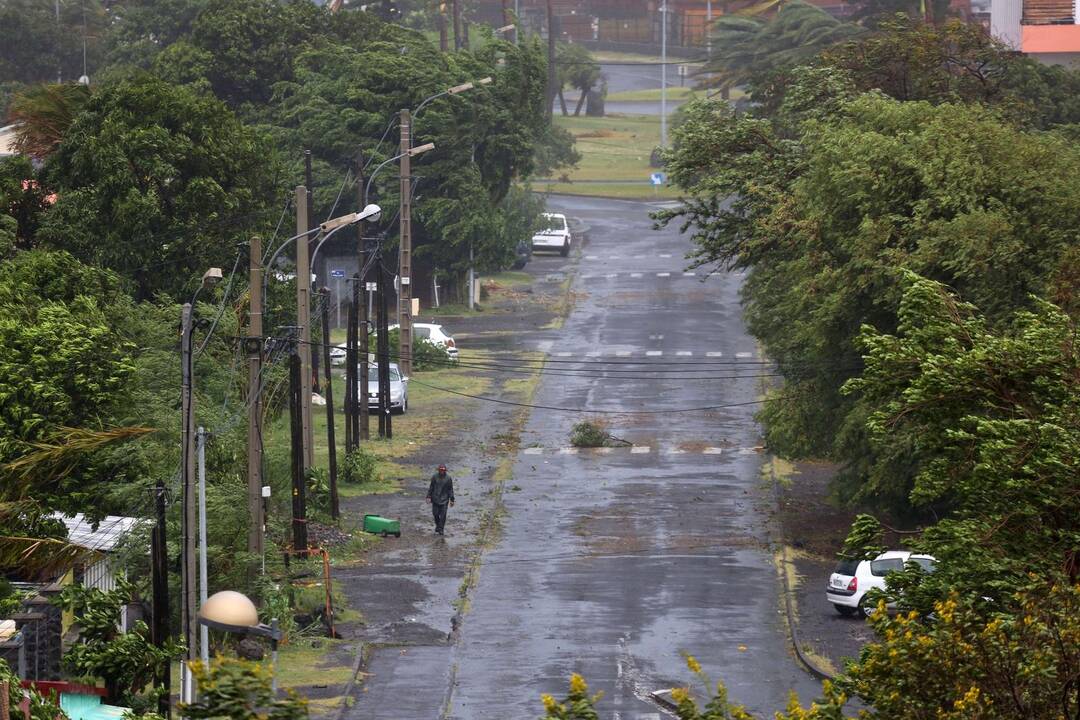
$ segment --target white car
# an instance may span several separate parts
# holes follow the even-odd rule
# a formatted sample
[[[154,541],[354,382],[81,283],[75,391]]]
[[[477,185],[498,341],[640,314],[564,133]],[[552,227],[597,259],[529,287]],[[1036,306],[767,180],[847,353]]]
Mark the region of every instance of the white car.
[[[867,601],[866,594],[872,589],[886,590],[885,578],[889,572],[902,570],[907,562],[915,562],[928,572],[932,572],[936,561],[930,555],[917,555],[907,551],[886,551],[872,560],[841,560],[831,575],[826,589],[827,599],[841,615],[849,616],[858,611],[868,617],[876,608],[876,602]]]
[[[345,364],[347,353],[347,345],[344,343],[334,346],[330,350],[330,360],[332,365],[337,366]]]
[[[569,229],[566,216],[559,213],[542,213],[546,228],[533,235],[532,240],[532,250],[558,250],[563,257],[568,256],[571,246],[571,233]]]
[[[403,414],[408,411],[408,377],[403,377],[397,363],[389,363],[390,391],[390,406],[392,412]],[[378,364],[370,364],[368,371],[368,405],[369,411],[379,411],[379,397]]]
[[[412,326],[414,340],[424,340],[440,348],[445,351],[449,360],[455,363],[458,359],[459,352],[453,337],[448,334],[440,324],[414,322]],[[391,331],[399,328],[399,324],[390,325],[387,330]],[[391,350],[396,353],[396,348]]]

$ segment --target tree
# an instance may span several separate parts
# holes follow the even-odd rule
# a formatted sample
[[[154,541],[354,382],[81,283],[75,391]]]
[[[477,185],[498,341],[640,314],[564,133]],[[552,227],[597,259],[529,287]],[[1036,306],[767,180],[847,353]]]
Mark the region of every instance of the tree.
[[[9,120],[16,125],[16,147],[19,152],[40,160],[51,154],[59,145],[73,122],[89,98],[90,92],[86,86],[70,83],[66,84],[44,84],[32,86],[14,96],[9,106]]]
[[[180,709],[184,716],[193,720],[214,720],[227,717],[231,720],[305,720],[308,716],[306,702],[292,691],[288,691],[284,699],[279,699],[272,693],[270,670],[259,664],[228,658],[220,657],[211,661],[208,667],[200,662],[192,663],[192,670],[200,691],[196,703],[181,705]]]
[[[175,87],[145,75],[99,89],[72,125],[46,168],[46,176],[59,195],[56,204],[45,216],[38,237],[47,245],[69,251],[82,261],[113,269],[132,282],[139,298],[161,291],[172,293],[188,292],[207,267],[224,265],[235,253],[234,247],[275,213],[268,207],[276,201],[274,189],[279,185],[273,151],[266,136],[244,125],[220,102],[183,87]]]
[[[169,641],[161,648],[150,642],[147,625],[141,620],[126,632],[120,631],[121,609],[135,595],[135,587],[128,581],[120,579],[116,588],[107,592],[77,584],[67,585],[59,596],[58,603],[63,609],[75,613],[79,627],[79,640],[68,649],[63,658],[64,665],[77,676],[103,679],[110,701],[141,708],[155,703],[161,688],[154,688],[146,697],[142,697],[144,690],[167,664],[182,655],[182,648]]]
[[[28,249],[33,245],[42,214],[49,206],[48,194],[42,187],[31,160],[26,157],[15,156],[0,159],[0,259],[9,259],[15,248]]]
[[[785,454],[834,458],[846,463],[846,496],[906,511],[915,470],[906,449],[894,444],[885,463],[869,445],[865,430],[865,409],[839,390],[863,366],[856,339],[864,323],[889,333],[896,328],[900,295],[896,268],[905,268],[948,283],[995,322],[1032,305],[1032,296],[1049,297],[1073,274],[1072,221],[1079,201],[1071,185],[1080,154],[1059,136],[1024,132],[981,107],[899,101],[872,94],[835,100],[811,91],[825,113],[804,113],[805,121],[794,123],[796,139],[784,139],[769,120],[738,117],[720,103],[691,104],[667,161],[672,179],[693,195],[684,209],[658,215],[663,223],[682,218],[694,231],[698,263],[752,269],[744,290],[748,324],[785,375],[784,388],[773,393],[762,412],[769,446]]]
[[[712,32],[713,59],[701,70],[709,86],[730,88],[810,60],[824,48],[850,39],[863,31],[859,26],[839,20],[815,6],[800,0],[789,0],[779,4],[779,9],[772,17],[750,16],[738,13],[722,15],[714,22]]]
[[[64,81],[72,82],[83,74],[83,41],[85,40],[87,68],[99,68],[103,48],[101,41],[108,23],[108,17],[99,0],[81,0],[77,3],[65,0],[59,4],[60,17],[58,22],[54,3],[31,0],[0,0],[0,81],[18,81],[26,84],[57,80],[58,72]]]
[[[588,94],[596,86],[602,82],[603,76],[599,65],[585,46],[575,43],[560,43],[557,55],[557,61],[559,65],[559,79],[560,83],[558,92],[564,115],[568,115],[562,95],[563,89],[567,84],[581,93],[573,114],[575,117],[579,115]]]
[[[1059,308],[1042,300],[996,324],[936,282],[905,272],[896,334],[864,327],[859,342],[866,359],[864,372],[846,383],[843,392],[858,399],[878,464],[891,464],[899,453],[907,455],[915,477],[908,501],[917,508],[935,506],[939,517],[912,544],[939,559],[938,571],[927,576],[901,577],[890,592],[925,615],[951,593],[1003,603],[1038,578],[1063,578],[1066,585],[1080,578],[1080,502],[1076,483],[1080,465],[1074,449],[1080,445],[1080,348],[1076,346],[1077,323]],[[872,468],[871,477],[885,476],[885,472]]]

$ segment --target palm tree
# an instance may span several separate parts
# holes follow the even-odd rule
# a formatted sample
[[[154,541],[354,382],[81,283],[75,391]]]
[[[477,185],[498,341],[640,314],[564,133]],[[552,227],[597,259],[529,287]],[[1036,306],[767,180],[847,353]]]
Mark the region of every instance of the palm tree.
[[[32,86],[12,97],[9,109],[9,122],[16,125],[16,147],[19,152],[41,160],[57,148],[80,111],[90,96],[90,89],[83,85],[68,83],[62,84],[49,83]]]
[[[798,65],[810,59],[828,47],[846,41],[864,31],[860,26],[838,20],[824,11],[802,0],[766,0],[732,14],[722,16],[713,23],[712,34],[713,58],[700,72],[705,86],[728,89],[775,70]],[[767,19],[763,14],[778,6],[776,13]]]

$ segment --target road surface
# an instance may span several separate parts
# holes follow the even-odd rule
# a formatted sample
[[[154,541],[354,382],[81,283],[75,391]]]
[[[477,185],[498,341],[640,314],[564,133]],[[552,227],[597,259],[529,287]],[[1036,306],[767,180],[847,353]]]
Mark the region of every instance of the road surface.
[[[808,702],[820,688],[792,657],[779,598],[779,584],[769,548],[768,491],[763,489],[755,412],[764,368],[741,321],[738,273],[711,276],[685,269],[689,242],[673,230],[652,231],[648,203],[557,197],[548,206],[589,224],[589,241],[570,258],[536,257],[530,269],[574,274],[578,302],[562,329],[517,334],[509,351],[544,350],[549,360],[532,403],[554,409],[532,410],[505,492],[501,537],[486,552],[458,629],[430,614],[429,643],[374,649],[365,668],[369,672],[345,718],[446,718],[476,720],[539,717],[541,692],[563,697],[571,672],[581,673],[604,697],[599,706],[601,718],[659,718],[660,708],[648,699],[648,691],[692,682],[680,652],[693,654],[713,680],[724,680],[734,698],[765,718],[784,706],[791,690]],[[599,452],[568,447],[572,424],[604,410],[612,433],[634,445]]]

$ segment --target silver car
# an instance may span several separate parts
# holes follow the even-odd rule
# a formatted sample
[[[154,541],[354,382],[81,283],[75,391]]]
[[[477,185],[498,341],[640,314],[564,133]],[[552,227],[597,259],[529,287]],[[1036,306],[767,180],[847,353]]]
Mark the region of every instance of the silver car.
[[[397,363],[389,363],[390,387],[390,407],[392,412],[400,414],[406,413],[408,409],[408,377],[403,377]],[[370,364],[368,371],[368,403],[369,411],[373,410],[377,411],[379,407],[379,397],[378,364]]]

